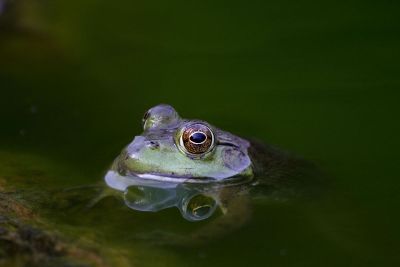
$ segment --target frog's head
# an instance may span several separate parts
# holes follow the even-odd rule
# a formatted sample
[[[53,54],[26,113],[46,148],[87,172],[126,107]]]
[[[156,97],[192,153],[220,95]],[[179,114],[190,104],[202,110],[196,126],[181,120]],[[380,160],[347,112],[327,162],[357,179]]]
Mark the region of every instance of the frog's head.
[[[248,155],[249,142],[232,134],[221,130],[203,121],[182,119],[172,106],[162,104],[152,108],[145,113],[143,120],[143,133],[135,137],[133,141],[127,146],[116,160],[114,166],[120,175],[128,176],[133,175],[148,179],[170,181],[191,181],[220,180],[233,177],[252,177],[251,161]]]

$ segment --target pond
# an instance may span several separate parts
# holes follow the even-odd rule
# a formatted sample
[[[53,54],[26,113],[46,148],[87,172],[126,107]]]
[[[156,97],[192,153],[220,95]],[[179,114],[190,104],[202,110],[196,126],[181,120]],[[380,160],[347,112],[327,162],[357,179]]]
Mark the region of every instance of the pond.
[[[400,263],[398,255],[399,225],[398,135],[399,43],[397,2],[350,1],[345,3],[279,2],[199,2],[163,1],[139,2],[123,1],[117,5],[108,1],[58,2],[0,0],[0,215],[0,265],[9,266],[116,266],[296,266],[395,266]],[[96,200],[101,193],[98,187],[120,151],[143,131],[141,121],[147,109],[161,103],[171,104],[183,117],[204,120],[230,133],[276,146],[313,164],[324,184],[318,193],[299,198],[279,200],[268,198],[237,199],[233,206],[240,215],[226,218],[222,227],[209,227],[220,218],[224,218],[223,209],[217,208],[203,220],[188,220],[181,209],[172,207],[150,212],[130,208],[118,198],[108,197]],[[18,232],[23,242],[28,239],[21,229],[29,229],[30,239],[46,243],[29,252],[32,241],[22,250],[7,233]],[[39,258],[31,257],[35,252],[42,253]]]

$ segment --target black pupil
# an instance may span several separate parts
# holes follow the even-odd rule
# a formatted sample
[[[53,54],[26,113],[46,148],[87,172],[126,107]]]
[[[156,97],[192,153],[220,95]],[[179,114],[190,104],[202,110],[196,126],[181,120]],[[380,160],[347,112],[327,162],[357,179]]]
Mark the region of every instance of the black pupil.
[[[200,132],[195,132],[197,133],[193,133],[190,137],[190,140],[194,143],[200,144],[201,143],[205,141],[206,140],[206,136],[205,134]]]

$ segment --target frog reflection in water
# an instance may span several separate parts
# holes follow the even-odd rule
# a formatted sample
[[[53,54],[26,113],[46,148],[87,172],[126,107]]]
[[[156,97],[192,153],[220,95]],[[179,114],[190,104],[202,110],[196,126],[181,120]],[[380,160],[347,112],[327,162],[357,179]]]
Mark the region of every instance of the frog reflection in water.
[[[133,209],[143,211],[156,211],[175,206],[180,210],[184,218],[190,221],[198,221],[208,219],[217,210],[222,211],[222,215],[211,222],[206,232],[213,234],[220,228],[230,229],[239,227],[250,217],[251,209],[249,198],[259,197],[271,199],[281,199],[300,192],[298,185],[302,184],[310,169],[307,163],[274,148],[249,141],[217,128],[202,120],[190,120],[181,118],[172,106],[163,104],[154,107],[147,111],[143,119],[143,133],[135,137],[133,141],[127,146],[115,160],[105,177],[106,184],[111,188],[123,193],[125,204]]]

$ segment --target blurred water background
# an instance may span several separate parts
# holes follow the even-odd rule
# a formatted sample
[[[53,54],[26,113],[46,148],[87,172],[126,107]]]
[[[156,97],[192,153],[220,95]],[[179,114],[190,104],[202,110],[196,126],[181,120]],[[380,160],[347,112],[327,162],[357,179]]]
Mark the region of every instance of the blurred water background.
[[[101,180],[108,166],[124,145],[141,131],[141,116],[150,107],[159,103],[172,104],[183,117],[202,119],[238,135],[253,137],[282,147],[316,163],[333,180],[331,196],[325,200],[306,204],[272,204],[265,206],[255,204],[252,220],[242,228],[225,237],[195,248],[154,247],[144,242],[139,244],[130,237],[137,232],[154,229],[167,225],[172,229],[191,229],[194,224],[183,220],[175,210],[151,214],[136,212],[117,205],[107,205],[89,217],[76,213],[74,218],[54,214],[54,221],[65,222],[77,227],[82,223],[87,231],[97,238],[101,245],[115,247],[125,251],[132,266],[393,266],[399,265],[399,164],[398,160],[400,27],[399,3],[395,1],[338,1],[332,2],[294,1],[121,1],[117,2],[99,1],[0,0],[0,150],[16,154],[27,154],[47,159],[64,166],[55,182],[62,187],[92,183]],[[115,209],[119,212],[113,219],[106,216]]]

